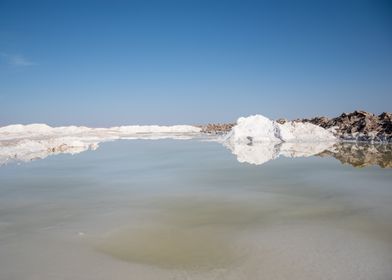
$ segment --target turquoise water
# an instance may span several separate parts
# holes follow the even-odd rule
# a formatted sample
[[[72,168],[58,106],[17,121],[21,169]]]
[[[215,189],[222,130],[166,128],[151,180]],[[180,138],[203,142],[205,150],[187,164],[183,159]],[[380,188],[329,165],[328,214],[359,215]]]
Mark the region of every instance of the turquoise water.
[[[227,149],[217,143],[192,140],[134,140],[105,143],[98,150],[72,155],[59,155],[27,163],[0,166],[0,279],[210,279],[392,279],[392,170],[375,166],[360,168],[342,164],[333,157],[281,158],[258,166],[239,162]]]

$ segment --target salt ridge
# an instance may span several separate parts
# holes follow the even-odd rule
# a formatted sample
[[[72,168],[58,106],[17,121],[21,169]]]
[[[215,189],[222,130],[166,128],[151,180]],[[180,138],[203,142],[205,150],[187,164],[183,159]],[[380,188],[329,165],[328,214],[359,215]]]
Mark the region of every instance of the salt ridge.
[[[200,136],[200,128],[188,125],[160,126],[155,125],[149,126],[141,126],[137,125],[129,126],[121,126],[106,128],[92,128],[81,126],[51,127],[45,124],[37,124],[19,125],[11,125],[0,128],[0,165],[12,161],[30,161],[36,159],[42,159],[50,155],[54,155],[62,153],[75,154],[88,150],[93,150],[97,149],[100,143],[110,141],[121,139],[150,139],[154,140],[159,139],[188,139]]]

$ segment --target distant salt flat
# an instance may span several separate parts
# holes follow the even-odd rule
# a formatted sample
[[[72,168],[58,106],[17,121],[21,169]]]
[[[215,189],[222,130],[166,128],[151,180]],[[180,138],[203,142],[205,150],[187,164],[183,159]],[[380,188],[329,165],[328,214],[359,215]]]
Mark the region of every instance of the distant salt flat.
[[[99,144],[104,142],[122,139],[189,139],[200,136],[200,127],[186,125],[164,126],[150,125],[152,126],[141,126],[137,125],[131,126],[121,126],[106,128],[92,128],[80,126],[51,127],[45,124],[37,124],[19,125],[11,125],[0,128],[0,165],[12,161],[28,161],[45,158],[49,155],[64,153],[74,154],[89,150],[94,150],[98,148]]]
[[[153,125],[139,126],[141,125],[123,126],[119,126],[107,128],[93,128],[82,126],[74,126],[52,127],[45,124],[34,124],[24,125],[18,124],[16,125],[11,125],[0,128],[0,140],[5,140],[21,138],[36,137],[50,137],[78,135],[83,135],[94,136],[104,138],[115,138],[131,136],[139,134],[157,134],[178,135],[200,133],[200,128],[195,126],[185,125],[163,126]]]

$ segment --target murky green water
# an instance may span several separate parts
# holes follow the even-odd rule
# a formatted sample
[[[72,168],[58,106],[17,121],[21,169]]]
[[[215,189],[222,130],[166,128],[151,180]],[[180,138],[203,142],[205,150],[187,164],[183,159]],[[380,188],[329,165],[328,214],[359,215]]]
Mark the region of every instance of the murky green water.
[[[342,164],[332,157],[281,158],[259,166],[238,162],[234,156],[218,143],[167,140],[151,141],[136,140],[105,143],[100,149],[75,155],[60,155],[29,163],[5,165],[0,168],[0,279],[84,279],[306,279],[392,279],[392,169],[375,166],[360,168]],[[344,154],[335,155],[337,159],[347,158],[357,163],[358,155],[350,154],[344,146]]]

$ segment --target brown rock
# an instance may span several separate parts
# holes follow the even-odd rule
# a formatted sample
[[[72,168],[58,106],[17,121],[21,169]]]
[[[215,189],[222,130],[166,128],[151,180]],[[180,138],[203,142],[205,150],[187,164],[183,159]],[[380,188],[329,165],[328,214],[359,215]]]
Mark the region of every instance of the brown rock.
[[[309,122],[327,129],[334,127],[336,128],[336,136],[348,140],[372,141],[377,142],[392,142],[392,113],[385,112],[377,116],[371,113],[364,111],[355,111],[351,113],[343,113],[338,117],[331,119],[324,117],[319,117],[308,119],[294,120],[296,121]]]

